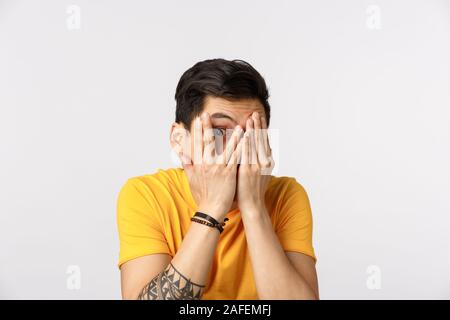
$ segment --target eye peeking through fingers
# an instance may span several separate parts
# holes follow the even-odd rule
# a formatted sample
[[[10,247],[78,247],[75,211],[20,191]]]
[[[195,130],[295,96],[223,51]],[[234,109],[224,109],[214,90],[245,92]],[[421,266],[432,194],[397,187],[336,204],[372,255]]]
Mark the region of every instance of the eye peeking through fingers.
[[[241,137],[242,128],[239,126],[233,127],[235,128],[221,127],[217,126],[212,128],[215,141],[215,152],[217,156],[221,156],[227,147],[230,154],[232,151],[231,149],[236,147]]]
[[[214,135],[217,137],[221,137],[225,136],[226,132],[227,129],[225,128],[214,128],[213,131],[214,131]]]

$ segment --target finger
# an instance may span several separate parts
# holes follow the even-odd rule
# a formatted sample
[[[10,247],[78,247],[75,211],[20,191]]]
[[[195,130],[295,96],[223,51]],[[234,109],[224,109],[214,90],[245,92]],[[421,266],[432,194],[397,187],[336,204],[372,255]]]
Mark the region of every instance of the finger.
[[[192,160],[189,154],[184,152],[186,151],[180,146],[178,147],[176,147],[176,152],[179,157],[180,161],[181,159],[181,164],[187,177],[190,178],[192,172],[193,166]]]
[[[228,163],[227,166],[228,167],[239,164],[241,160],[242,152],[243,147],[244,139],[240,139],[239,143],[237,144],[236,148],[232,154]]]
[[[215,137],[213,131],[210,117],[209,113],[205,112],[202,114],[203,136],[203,158],[204,162],[208,164],[212,164],[214,160],[216,154],[215,151]]]
[[[187,155],[181,152],[180,155],[179,154],[182,164],[182,166],[187,176],[190,177],[193,166],[192,159]]]
[[[237,125],[230,138],[223,153],[221,155],[221,159],[220,157],[219,163],[223,164],[227,164],[240,139],[242,135],[242,128],[238,125]]]
[[[246,131],[243,137],[242,147],[241,154],[241,159],[240,164],[243,165],[247,165],[249,162],[249,131]]]
[[[178,156],[180,160],[183,167],[184,169],[187,165],[192,164],[191,159],[189,155],[184,153],[183,147],[180,145],[178,144],[174,146],[173,149]]]
[[[272,156],[272,149],[270,145],[270,141],[271,140],[267,139],[268,153],[269,156]]]
[[[268,134],[267,121],[265,117],[261,117],[261,121],[263,134],[263,138],[265,151],[268,156],[270,156],[271,155],[269,151],[270,151],[269,140]]]
[[[181,164],[185,165],[186,164],[192,164],[192,160],[189,154],[185,153],[185,151],[181,145],[178,145],[173,148],[180,159],[181,160]],[[186,151],[188,151],[187,149]]]
[[[258,112],[253,112],[252,117],[254,124],[254,135],[255,147],[259,165],[260,164],[266,164],[267,161],[263,138],[262,129],[261,117]]]
[[[194,165],[203,163],[202,162],[203,148],[203,140],[202,123],[200,117],[196,117],[194,121],[194,149],[193,153],[194,157],[193,162]]]
[[[249,149],[248,154],[249,164],[258,164],[255,142],[255,135],[254,122],[252,118],[249,118],[247,121],[249,136]]]

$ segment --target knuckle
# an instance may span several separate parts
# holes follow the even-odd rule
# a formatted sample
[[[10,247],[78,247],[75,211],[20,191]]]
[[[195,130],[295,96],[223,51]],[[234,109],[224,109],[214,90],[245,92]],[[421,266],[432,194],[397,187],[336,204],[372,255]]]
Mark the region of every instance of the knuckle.
[[[265,159],[266,160],[261,161],[260,165],[262,166],[260,167],[266,168],[270,166],[270,161]]]

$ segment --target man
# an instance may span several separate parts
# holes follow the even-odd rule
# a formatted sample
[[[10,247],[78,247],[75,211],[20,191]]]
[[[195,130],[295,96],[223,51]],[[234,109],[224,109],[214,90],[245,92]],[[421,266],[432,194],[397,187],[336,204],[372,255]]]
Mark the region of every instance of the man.
[[[130,299],[319,299],[315,266],[316,259],[312,245],[312,218],[310,204],[305,190],[294,178],[270,176],[274,163],[266,129],[270,120],[270,108],[265,80],[250,64],[240,60],[213,59],[197,63],[183,74],[176,89],[176,118],[170,129],[170,143],[182,161],[184,167],[165,170],[129,179],[119,193],[117,218],[120,241],[120,254],[119,265],[121,272],[122,298]]]

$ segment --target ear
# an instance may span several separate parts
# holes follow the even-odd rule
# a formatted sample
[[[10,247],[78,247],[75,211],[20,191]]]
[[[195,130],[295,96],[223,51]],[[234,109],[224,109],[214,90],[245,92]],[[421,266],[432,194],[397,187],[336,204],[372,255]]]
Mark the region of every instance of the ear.
[[[174,122],[170,128],[170,143],[171,147],[175,152],[178,156],[183,164],[189,163],[191,162],[190,157],[191,150],[190,147],[190,136],[189,131],[182,125],[184,124]]]

